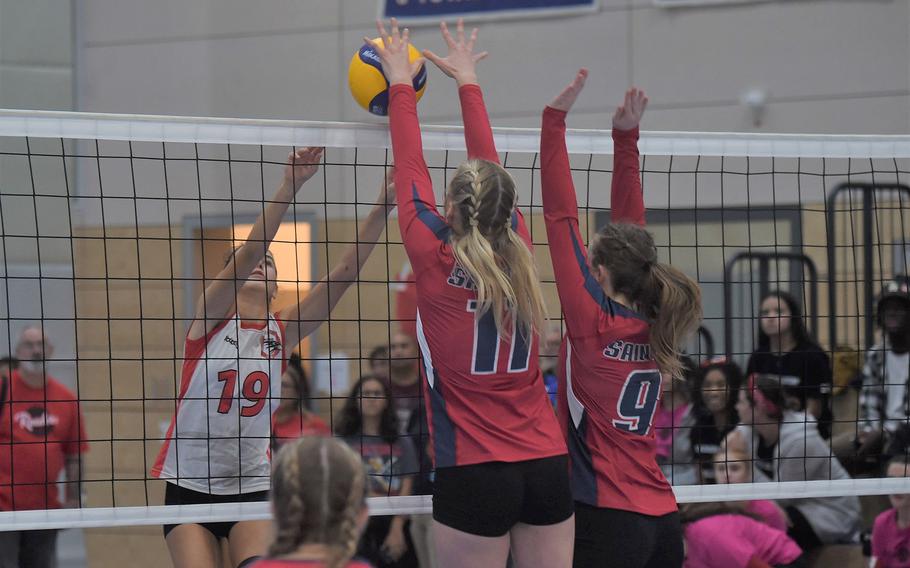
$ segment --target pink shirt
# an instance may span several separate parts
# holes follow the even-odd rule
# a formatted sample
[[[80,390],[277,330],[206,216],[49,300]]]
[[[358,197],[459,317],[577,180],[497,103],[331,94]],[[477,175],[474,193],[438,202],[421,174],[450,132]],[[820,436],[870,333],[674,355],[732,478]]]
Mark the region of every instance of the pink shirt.
[[[769,526],[783,532],[787,532],[787,521],[781,508],[775,502],[768,500],[756,500],[748,502],[747,511],[759,517]]]
[[[901,529],[897,523],[897,510],[892,508],[878,515],[875,520],[872,536],[872,552],[875,568],[910,568],[910,528]]]
[[[680,426],[684,417],[690,406],[689,404],[685,404],[671,411],[659,405],[654,417],[653,426],[656,434],[657,450],[657,456],[663,458],[670,458],[672,454],[673,442],[673,437],[677,430]]]
[[[770,565],[787,564],[797,559],[802,553],[801,549],[783,532],[743,515],[715,515],[688,524],[685,528],[685,535],[687,550],[684,568],[746,568],[752,558],[757,558]]]

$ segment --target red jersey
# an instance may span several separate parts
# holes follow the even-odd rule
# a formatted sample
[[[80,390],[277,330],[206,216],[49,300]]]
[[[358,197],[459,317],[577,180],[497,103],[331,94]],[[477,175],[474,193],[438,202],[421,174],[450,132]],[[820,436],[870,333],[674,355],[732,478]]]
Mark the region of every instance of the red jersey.
[[[331,437],[331,431],[326,422],[316,415],[308,411],[305,415],[295,412],[279,422],[277,413],[272,416],[272,450],[273,454],[286,443],[301,437],[314,436]]]
[[[251,568],[325,568],[326,564],[322,561],[308,560],[278,559],[270,559],[266,558],[258,561],[251,566]],[[372,568],[372,565],[365,561],[354,559],[345,564],[346,568]]]
[[[414,91],[410,85],[393,85],[390,90],[390,125],[396,169],[395,182],[398,196],[399,222],[404,245],[414,271],[417,290],[417,331],[423,366],[421,371],[429,387],[425,392],[429,426],[437,468],[497,461],[512,462],[562,455],[567,451],[547,395],[537,361],[538,336],[519,332],[507,338],[499,335],[491,312],[476,318],[477,295],[468,272],[456,263],[449,242],[451,228],[437,210],[429,173],[423,158]],[[459,88],[468,156],[499,163],[480,88],[474,84]],[[516,210],[511,225],[530,248],[531,241],[521,213]]]
[[[652,422],[661,392],[661,378],[649,346],[649,324],[641,315],[609,299],[590,272],[584,244],[579,233],[576,196],[571,176],[565,140],[565,113],[548,107],[544,112],[541,139],[541,169],[543,202],[548,239],[562,310],[566,321],[567,333],[560,356],[559,416],[569,448],[573,494],[576,500],[594,506],[626,510],[648,515],[661,515],[677,510],[674,494],[656,462],[656,445]],[[638,163],[638,129],[628,131],[614,131],[614,166],[611,197],[613,220],[644,224],[644,209]]]
[[[25,383],[18,371],[14,371],[11,376],[6,399],[0,403],[0,511],[60,508],[57,481],[64,468],[66,457],[85,452],[88,448],[83,419],[76,396],[58,381],[47,375],[45,387],[35,389]]]

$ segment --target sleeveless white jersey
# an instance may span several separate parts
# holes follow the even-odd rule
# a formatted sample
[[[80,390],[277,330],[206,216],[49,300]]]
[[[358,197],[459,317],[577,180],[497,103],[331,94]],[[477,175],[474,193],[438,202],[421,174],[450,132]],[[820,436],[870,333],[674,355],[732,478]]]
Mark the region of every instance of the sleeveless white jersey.
[[[182,487],[199,492],[221,495],[245,493],[268,490],[270,485],[270,458],[271,418],[280,401],[281,378],[284,362],[284,326],[270,314],[267,325],[259,327],[244,323],[235,315],[198,340],[187,340],[177,409],[152,472],[155,477],[171,480]]]

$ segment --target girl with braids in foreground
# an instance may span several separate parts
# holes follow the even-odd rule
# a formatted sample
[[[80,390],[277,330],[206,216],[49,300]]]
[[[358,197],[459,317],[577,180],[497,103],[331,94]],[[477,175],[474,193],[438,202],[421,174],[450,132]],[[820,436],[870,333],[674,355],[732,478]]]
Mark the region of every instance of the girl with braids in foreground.
[[[268,557],[254,564],[252,568],[370,568],[370,564],[351,559],[368,518],[366,499],[367,491],[367,476],[360,457],[344,443],[328,438],[301,438],[288,443],[279,451],[272,474],[271,489],[271,501],[275,524],[274,539],[268,550]]]
[[[662,381],[681,377],[680,346],[701,321],[701,297],[697,284],[676,268],[659,262],[653,238],[644,228],[645,216],[637,150],[638,126],[648,101],[642,90],[630,89],[613,117],[614,163],[611,194],[612,222],[599,231],[586,252],[579,229],[577,201],[565,139],[565,118],[583,87],[588,72],[582,68],[569,86],[544,110],[541,137],[541,174],[544,215],[556,282],[567,331],[562,353],[558,412],[568,441],[576,519],[574,567],[677,568],[683,563],[682,530],[673,491],[656,462],[657,448],[652,422],[661,396]]]
[[[390,34],[378,23],[383,45],[376,47],[390,85],[390,125],[395,164],[395,182],[400,204],[399,221],[403,242],[416,276],[418,314],[416,324],[426,383],[427,411],[436,470],[433,501],[434,533],[438,568],[505,565],[510,549],[517,568],[570,566],[574,525],[567,466],[567,452],[538,367],[538,335],[545,311],[537,272],[530,249],[530,235],[517,207],[515,181],[500,165],[474,64],[486,55],[473,51],[477,30],[467,39],[460,21],[454,38],[443,23],[441,27],[449,52],[445,58],[426,51],[424,55],[458,83],[468,159],[456,169],[445,195],[445,216],[439,214],[421,144],[421,134],[411,77],[414,69],[408,60],[408,30],[400,31],[394,18]]]

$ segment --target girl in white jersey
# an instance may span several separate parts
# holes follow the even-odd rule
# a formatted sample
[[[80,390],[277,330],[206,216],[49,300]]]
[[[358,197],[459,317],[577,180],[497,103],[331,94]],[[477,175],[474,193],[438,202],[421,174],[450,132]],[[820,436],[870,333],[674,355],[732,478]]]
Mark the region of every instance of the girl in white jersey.
[[[280,380],[289,351],[322,323],[357,276],[385,226],[387,213],[394,207],[394,189],[388,187],[391,173],[381,191],[378,202],[360,228],[356,245],[351,245],[335,268],[301,302],[273,313],[270,305],[277,292],[277,272],[268,248],[300,186],[316,173],[323,149],[310,147],[290,153],[282,184],[273,198],[268,202],[245,243],[235,250],[220,273],[206,284],[187,334],[177,410],[152,473],[167,481],[165,504],[208,503],[267,500],[270,470],[268,453],[272,412],[278,407]],[[166,539],[175,567],[221,566],[221,538],[228,539],[231,565],[240,568],[253,563],[265,550],[270,528],[269,521],[246,521],[235,523],[186,524],[165,526]]]

